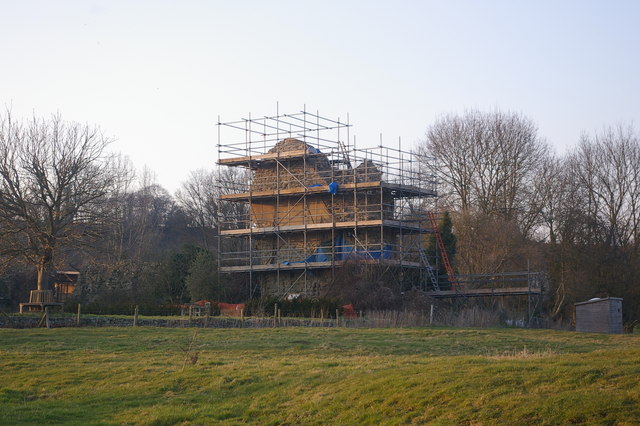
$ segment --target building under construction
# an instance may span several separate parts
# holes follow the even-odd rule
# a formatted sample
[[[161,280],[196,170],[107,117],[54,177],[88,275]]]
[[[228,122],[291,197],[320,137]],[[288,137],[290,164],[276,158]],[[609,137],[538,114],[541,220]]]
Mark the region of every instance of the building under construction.
[[[355,262],[392,268],[396,278],[410,280],[407,286],[438,290],[438,282],[431,266],[436,260],[428,257],[425,247],[432,226],[425,212],[433,203],[437,194],[433,159],[416,152],[403,151],[398,141],[398,147],[355,148],[355,140],[350,143],[350,123],[303,111],[298,113],[246,119],[218,124],[218,146],[220,171],[220,210],[219,225],[220,273],[245,273],[253,296],[257,294],[285,297],[321,297],[345,264]]]
[[[350,285],[340,275],[347,265],[371,268],[396,281],[402,289],[422,289],[435,298],[527,296],[529,318],[539,303],[543,288],[542,274],[529,272],[507,272],[485,275],[454,275],[443,243],[438,233],[434,211],[437,194],[434,159],[415,151],[403,151],[399,141],[397,149],[380,145],[374,148],[357,148],[354,141],[350,143],[349,121],[333,120],[305,111],[296,113],[218,123],[219,205],[219,269],[221,274],[244,274],[252,297],[259,294],[282,297],[322,297],[334,285]],[[447,274],[439,278],[437,272],[440,261]],[[433,239],[438,249],[427,249]]]

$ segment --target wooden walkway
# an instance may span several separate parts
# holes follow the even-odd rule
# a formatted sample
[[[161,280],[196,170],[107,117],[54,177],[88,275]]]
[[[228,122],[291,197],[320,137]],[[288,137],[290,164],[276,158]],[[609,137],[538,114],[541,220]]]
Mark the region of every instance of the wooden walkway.
[[[427,292],[428,295],[435,298],[471,297],[502,296],[529,295],[537,295],[542,294],[542,288],[516,287],[512,287],[510,288],[490,288],[468,289],[460,288],[456,290],[451,290],[431,291]]]

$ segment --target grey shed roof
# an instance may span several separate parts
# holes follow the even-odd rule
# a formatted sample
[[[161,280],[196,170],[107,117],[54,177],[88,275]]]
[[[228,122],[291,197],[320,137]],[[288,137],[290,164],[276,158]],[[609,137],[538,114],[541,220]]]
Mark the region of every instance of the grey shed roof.
[[[614,297],[608,297],[606,298],[593,298],[589,300],[581,302],[575,303],[574,306],[583,305],[587,304],[600,302],[608,300],[617,300],[621,301],[623,300],[622,298]]]

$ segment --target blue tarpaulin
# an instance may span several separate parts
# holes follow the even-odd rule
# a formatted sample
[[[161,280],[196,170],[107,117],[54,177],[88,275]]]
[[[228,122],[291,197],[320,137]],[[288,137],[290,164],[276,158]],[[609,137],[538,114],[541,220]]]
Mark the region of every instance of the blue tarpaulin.
[[[345,244],[343,232],[340,232],[336,235],[335,240],[336,260],[343,260],[347,258],[351,251],[353,251],[353,247]]]
[[[331,260],[330,257],[324,253],[328,250],[327,249],[320,247],[316,249],[315,253],[308,257],[305,261],[308,262],[327,262]]]
[[[392,249],[391,245],[385,245],[382,250],[361,251],[357,251],[356,254],[361,256],[368,257],[375,259],[391,259],[391,249]]]
[[[337,192],[339,186],[338,183],[334,182],[331,182],[329,185],[328,192],[335,195]]]

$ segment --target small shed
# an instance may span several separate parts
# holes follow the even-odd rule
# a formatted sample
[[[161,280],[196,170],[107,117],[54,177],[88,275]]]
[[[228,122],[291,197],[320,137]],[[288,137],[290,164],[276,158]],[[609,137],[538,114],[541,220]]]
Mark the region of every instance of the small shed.
[[[615,334],[623,333],[622,306],[622,298],[610,297],[606,298],[596,298],[581,302],[575,304],[576,322],[576,331],[581,332],[593,332]]]

